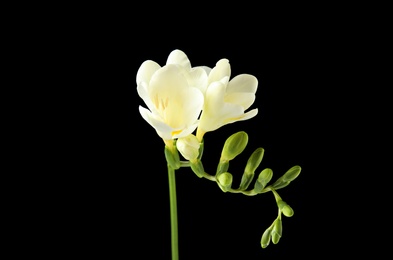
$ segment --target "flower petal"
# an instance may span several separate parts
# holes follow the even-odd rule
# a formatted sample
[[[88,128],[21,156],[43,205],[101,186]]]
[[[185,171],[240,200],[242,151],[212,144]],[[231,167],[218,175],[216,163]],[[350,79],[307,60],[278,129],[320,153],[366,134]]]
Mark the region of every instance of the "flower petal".
[[[242,106],[244,110],[248,109],[254,102],[256,97],[255,98],[255,94],[251,93],[231,93],[226,95],[224,100],[225,100],[226,103],[231,103],[236,104]]]
[[[191,64],[187,56],[183,51],[176,49],[169,54],[166,64],[176,64],[181,66],[188,70],[192,69],[191,68]]]
[[[220,81],[223,77],[227,76],[230,77],[231,73],[231,68],[228,59],[222,59],[217,62],[215,67],[210,71],[209,78],[209,83],[211,83],[215,81]]]
[[[252,75],[246,74],[240,74],[242,75],[238,75],[229,81],[227,88],[227,93],[235,93],[239,92],[252,93],[256,93],[258,84],[258,81],[256,77]]]
[[[149,60],[143,62],[137,72],[136,79],[136,83],[138,84],[143,81],[144,82],[149,83],[152,76],[161,66],[157,63],[153,61]]]

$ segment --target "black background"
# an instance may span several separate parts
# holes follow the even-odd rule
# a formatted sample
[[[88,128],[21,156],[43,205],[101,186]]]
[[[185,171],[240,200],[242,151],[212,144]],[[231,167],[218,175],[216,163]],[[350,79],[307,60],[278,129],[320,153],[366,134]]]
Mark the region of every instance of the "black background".
[[[163,13],[159,17],[147,15],[143,9],[107,9],[102,6],[61,14],[59,21],[56,13],[38,25],[30,27],[36,48],[29,49],[26,53],[45,63],[35,81],[46,75],[44,82],[51,87],[42,91],[46,103],[42,107],[43,120],[49,127],[38,129],[33,141],[46,151],[30,164],[44,173],[29,178],[37,184],[29,197],[23,199],[23,211],[31,217],[29,221],[22,221],[22,240],[32,246],[26,249],[30,254],[53,257],[103,257],[107,259],[170,259],[170,224],[167,174],[163,142],[139,114],[138,106],[145,106],[136,91],[135,75],[143,61],[151,59],[163,66],[170,52],[177,48],[184,51],[194,66],[205,65],[211,67],[222,57],[230,61],[233,76],[244,73],[255,75],[259,82],[254,108],[260,109],[258,115],[252,119],[228,125],[205,135],[204,167],[207,172],[214,174],[224,140],[236,131],[246,131],[250,137],[246,150],[229,165],[234,177],[234,186],[239,183],[248,156],[259,146],[266,150],[258,172],[265,168],[272,168],[274,180],[295,164],[303,168],[299,178],[278,193],[296,211],[292,218],[283,217],[283,236],[277,245],[271,244],[263,250],[260,245],[261,234],[275,219],[277,210],[273,195],[268,193],[252,197],[222,192],[214,182],[198,178],[188,167],[176,171],[178,207],[180,259],[278,259],[286,257],[317,259],[321,256],[352,255],[352,239],[361,239],[363,230],[353,225],[354,214],[359,217],[359,203],[349,191],[358,171],[352,161],[351,152],[363,148],[348,125],[356,123],[358,111],[347,105],[354,95],[352,65],[361,59],[357,55],[357,25],[346,19],[345,11],[324,12],[322,7],[308,13],[303,7],[279,9],[271,17],[269,9],[253,10],[248,7],[238,10],[245,18],[218,16],[214,12],[192,17],[175,13]],[[32,154],[36,146],[29,146]]]

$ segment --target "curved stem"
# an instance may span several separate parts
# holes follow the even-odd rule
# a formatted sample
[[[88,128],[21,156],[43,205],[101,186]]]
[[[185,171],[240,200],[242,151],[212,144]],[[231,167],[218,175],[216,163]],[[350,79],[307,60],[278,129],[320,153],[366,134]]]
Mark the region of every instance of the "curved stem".
[[[175,171],[168,163],[168,175],[169,187],[170,209],[171,231],[171,244],[172,260],[178,260],[179,258],[178,247],[178,230],[177,209],[177,203],[176,188]]]

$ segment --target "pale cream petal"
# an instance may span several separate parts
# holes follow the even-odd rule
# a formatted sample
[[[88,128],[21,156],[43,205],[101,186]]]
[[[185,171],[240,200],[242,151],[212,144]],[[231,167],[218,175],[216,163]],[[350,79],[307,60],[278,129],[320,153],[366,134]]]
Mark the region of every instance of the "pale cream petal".
[[[138,94],[143,100],[149,109],[152,113],[157,113],[156,109],[149,95],[148,90],[148,85],[146,82],[142,81],[137,85],[137,92]]]
[[[256,93],[258,84],[258,81],[256,77],[252,75],[246,74],[240,74],[242,75],[238,75],[229,81],[227,88],[227,93],[244,92],[252,93]]]
[[[198,126],[198,121],[193,124],[184,128],[181,132],[173,134],[172,137],[173,139],[185,137],[193,133]]]
[[[156,72],[151,79],[149,89],[149,94],[154,103],[156,103],[157,94],[159,96],[175,99],[178,98],[178,94],[185,86],[189,86],[186,77],[182,73],[180,68],[176,65],[169,64],[171,65],[166,65],[157,71]]]
[[[157,63],[153,61],[149,60],[148,60],[144,62],[143,62],[139,68],[137,72],[136,79],[136,83],[138,84],[143,81],[144,82],[149,83],[152,76],[157,70],[161,68],[161,66]]]
[[[194,68],[189,71],[189,72],[187,80],[188,80],[189,86],[198,88],[204,94],[206,91],[208,83],[208,75],[204,69],[202,68]]]
[[[183,51],[176,49],[169,54],[166,64],[177,64],[189,70],[191,69],[191,64],[187,56]]]
[[[166,124],[145,108],[141,106],[139,106],[139,110],[141,115],[145,121],[149,123],[156,131],[159,136],[165,140],[173,139],[171,133],[173,132],[173,128],[172,128]]]
[[[205,97],[205,104],[203,109],[205,110],[212,111],[212,113],[215,113],[215,111],[219,111],[222,107],[224,104],[225,89],[225,85],[218,81],[217,81],[210,84],[207,89]]]
[[[227,123],[233,123],[238,121],[242,121],[250,119],[254,117],[258,114],[258,109],[255,109],[251,110],[241,116],[237,118],[233,118],[227,121]]]
[[[220,81],[224,76],[230,77],[231,73],[231,68],[228,59],[220,59],[216,64],[216,65],[211,71],[209,75],[209,83],[211,83],[215,81]]]
[[[224,100],[225,100],[226,103],[231,103],[236,104],[242,106],[244,110],[248,109],[254,102],[256,97],[255,98],[255,94],[251,93],[231,93],[226,95]]]
[[[201,69],[205,70],[206,74],[209,75],[212,69],[213,68],[211,68],[207,66],[197,66],[193,68],[203,68]]]

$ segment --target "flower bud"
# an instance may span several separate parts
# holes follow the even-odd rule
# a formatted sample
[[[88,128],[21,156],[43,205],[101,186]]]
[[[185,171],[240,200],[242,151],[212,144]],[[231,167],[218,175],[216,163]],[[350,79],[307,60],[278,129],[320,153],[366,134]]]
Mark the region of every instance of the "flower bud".
[[[293,216],[294,212],[292,208],[285,202],[283,200],[279,200],[278,202],[277,200],[277,204],[282,213],[287,217],[289,217]]]
[[[263,157],[264,152],[264,148],[257,148],[253,153],[248,160],[245,169],[244,174],[243,174],[239,188],[241,190],[246,190],[251,182],[254,176],[254,172],[261,162]]]
[[[264,149],[262,148],[257,148],[250,157],[247,162],[247,164],[245,170],[246,173],[254,173],[257,168],[261,162],[264,154]]]
[[[280,178],[276,180],[274,184],[272,186],[275,190],[283,188],[289,185],[290,181],[284,181],[283,177],[280,177]]]
[[[262,236],[261,241],[261,246],[262,248],[266,248],[269,244],[271,239],[271,233],[272,229],[270,226],[269,228],[265,230]]]
[[[299,166],[294,166],[291,168],[282,176],[284,181],[292,181],[299,175],[301,171],[301,167]]]
[[[220,187],[224,192],[226,192],[230,189],[232,184],[233,178],[232,174],[228,173],[229,172],[225,172],[223,173],[218,175],[217,179]]]
[[[202,178],[205,173],[203,165],[201,161],[199,160],[193,160],[195,161],[191,161],[190,164],[191,168],[196,175],[200,178]]]
[[[271,179],[273,175],[273,173],[271,169],[270,168],[266,168],[260,173],[254,185],[254,191],[257,193],[261,192],[264,189],[267,184]]]
[[[228,161],[232,160],[242,152],[245,148],[248,142],[248,136],[246,132],[242,131],[233,134],[225,141],[223,149],[221,155],[220,161]]]
[[[200,144],[196,136],[192,134],[182,138],[179,138],[176,143],[176,146],[178,150],[184,158],[190,161],[195,160],[198,156],[199,154]]]
[[[217,176],[222,173],[227,172],[227,171],[229,167],[229,162],[227,161],[220,161],[217,167],[216,173],[216,177]]]
[[[282,235],[282,222],[280,217],[278,217],[275,221],[273,227],[271,235],[272,237],[272,242],[275,244],[277,244],[279,241]]]

